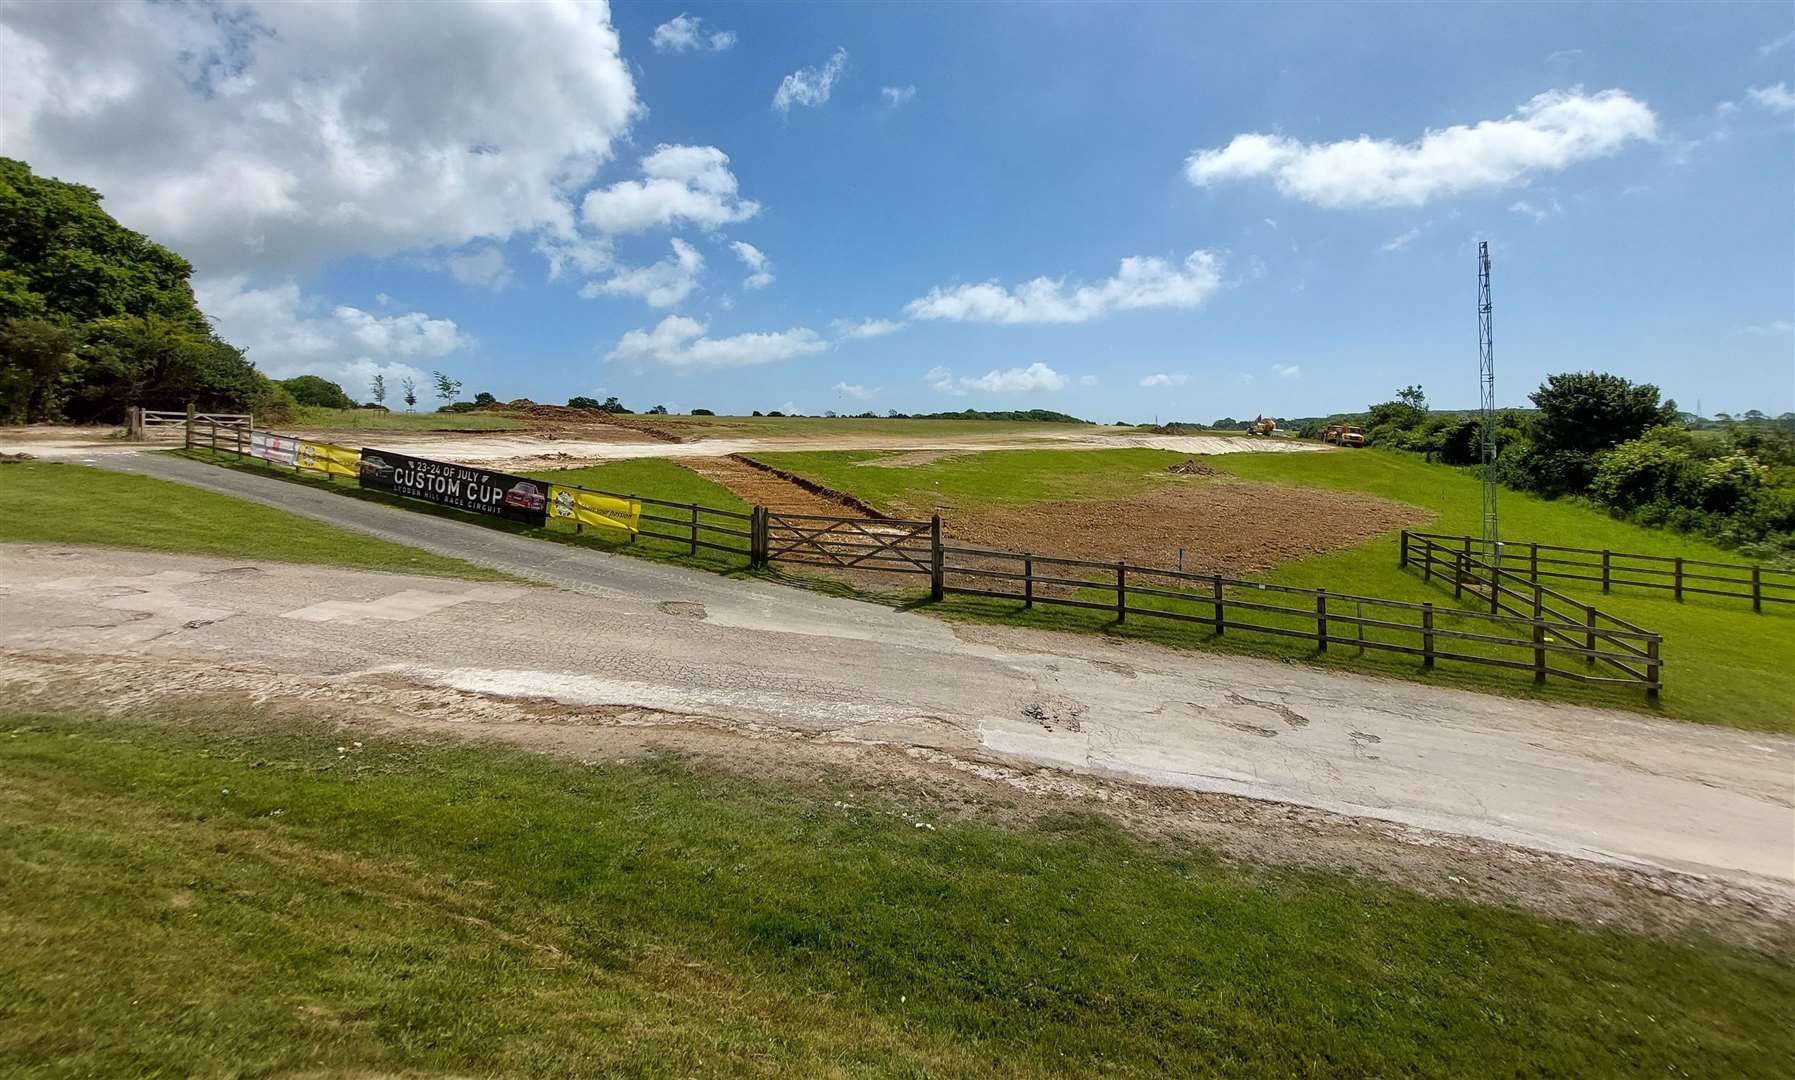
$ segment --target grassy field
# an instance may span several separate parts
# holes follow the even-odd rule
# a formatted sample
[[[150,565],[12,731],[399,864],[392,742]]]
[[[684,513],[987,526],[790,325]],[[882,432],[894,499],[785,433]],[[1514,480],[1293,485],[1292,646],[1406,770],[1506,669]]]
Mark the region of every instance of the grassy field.
[[[411,413],[396,411],[384,413],[370,409],[337,409],[296,405],[289,420],[277,425],[278,430],[315,430],[339,432],[382,431],[412,432],[496,430],[520,429],[527,426],[519,420],[480,412],[464,413],[438,413],[433,410]]]
[[[142,550],[320,564],[486,580],[506,580],[509,576],[471,564],[335,527],[255,503],[153,478],[116,473],[81,465],[31,462],[0,466],[0,541],[108,545]]]
[[[1607,596],[1592,588],[1586,598],[1603,610],[1664,635],[1665,689],[1655,707],[1636,689],[1583,687],[1556,679],[1537,689],[1523,673],[1444,663],[1429,672],[1408,656],[1368,651],[1363,657],[1337,647],[1323,658],[1303,641],[1240,633],[1217,638],[1205,628],[1141,618],[1117,628],[1106,613],[1042,607],[1026,614],[1011,602],[955,597],[931,609],[944,616],[1108,633],[1177,645],[1318,662],[1345,668],[1516,695],[1654,711],[1681,719],[1753,729],[1795,731],[1795,668],[1795,610],[1771,604],[1759,617],[1743,601],[1695,597],[1679,605],[1667,593],[1618,590]],[[886,508],[907,513],[941,508],[950,539],[955,508],[1067,498],[1119,497],[1157,485],[1161,470],[1184,455],[1144,450],[1108,451],[1001,451],[958,457],[906,468],[866,467],[867,453],[760,454],[755,456]],[[1259,481],[1361,491],[1424,507],[1438,516],[1429,531],[1459,533],[1480,531],[1481,489],[1472,475],[1393,452],[1357,451],[1320,454],[1241,454],[1210,457],[1210,463],[1236,476]],[[1621,522],[1583,506],[1503,492],[1502,512],[1505,536],[1573,546],[1731,562],[1728,553],[1686,537]],[[1269,582],[1449,607],[1453,594],[1399,569],[1396,536],[1293,562],[1256,577]],[[1270,615],[1268,623],[1312,630],[1315,623]],[[1294,521],[1287,527],[1324,527]]]
[[[1163,486],[1165,467],[1190,455],[1143,448],[1085,451],[1043,449],[990,451],[944,458],[924,465],[897,468],[866,464],[889,455],[881,451],[753,453],[754,458],[856,496],[888,512],[927,514],[988,505],[1023,505],[1048,500],[1123,497]]]
[[[772,785],[669,760],[585,765],[237,715],[112,721],[0,712],[0,1032],[0,1060],[19,1075],[370,1075],[1263,1076],[1672,1075],[1783,1076],[1795,1050],[1795,964],[1701,938],[1654,939],[1425,897],[1356,877],[1250,867],[1192,846],[1138,840],[1093,817],[1060,815],[1026,828],[945,821],[847,784]]]
[[[328,481],[318,474],[298,474],[253,458],[239,458],[233,453],[196,449],[167,451],[172,454],[268,476],[416,512],[431,514],[524,536],[721,571],[740,571],[746,567],[747,539],[715,536],[703,530],[700,538],[740,545],[744,554],[736,555],[702,549],[693,557],[686,543],[648,537],[631,538],[620,531],[592,528],[577,531],[567,522],[551,520],[541,529],[491,516],[474,514],[361,488],[355,480],[344,478]],[[751,508],[727,489],[666,460],[646,458],[625,460],[584,468],[529,473],[537,479],[671,501],[697,503],[710,508],[747,513]],[[747,522],[707,517],[704,522],[747,531]],[[679,531],[680,527],[659,523],[643,523],[657,531]],[[679,512],[645,507],[643,512],[678,517]]]

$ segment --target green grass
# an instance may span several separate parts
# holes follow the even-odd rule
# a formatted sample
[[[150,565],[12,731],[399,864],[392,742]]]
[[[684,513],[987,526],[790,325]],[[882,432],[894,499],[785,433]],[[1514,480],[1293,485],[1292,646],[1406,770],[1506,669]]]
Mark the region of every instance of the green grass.
[[[622,531],[592,528],[576,531],[571,523],[551,519],[540,529],[492,516],[467,513],[422,501],[364,489],[352,477],[329,480],[316,473],[299,473],[252,458],[239,458],[234,453],[198,448],[167,453],[420,513],[424,513],[533,538],[724,572],[745,571],[748,540],[700,530],[700,540],[741,546],[741,555],[701,548],[694,557],[687,542],[640,536],[633,541]],[[663,459],[631,459],[586,468],[531,472],[533,478],[679,502],[697,503],[708,508],[745,513],[752,509],[731,491]],[[703,515],[703,524],[748,531],[748,522]],[[679,534],[688,526],[644,521],[643,528]],[[644,506],[644,513],[689,520],[682,511]]]
[[[941,420],[840,417],[828,417],[644,416],[636,417],[689,440],[704,438],[830,436],[835,437],[858,436],[900,438],[908,440],[951,439],[971,437],[1036,437],[1046,439],[1058,434],[1075,433],[1089,436],[1110,430],[1102,426],[1013,421],[945,419]]]
[[[901,515],[993,506],[1014,506],[1049,500],[1124,497],[1163,486],[1166,467],[1191,455],[1148,449],[1083,450],[1044,449],[991,451],[947,457],[922,465],[898,468],[863,464],[887,455],[879,451],[753,453],[754,458],[856,496],[888,512]]]
[[[1433,898],[1352,876],[1247,867],[1193,846],[1139,840],[1094,817],[1060,814],[1026,828],[946,821],[841,783],[774,786],[667,760],[579,766],[496,749],[407,741],[372,731],[306,728],[287,718],[226,716],[110,721],[12,713],[0,716],[0,1059],[19,1075],[484,1075],[1153,1076],[1784,1075],[1795,1049],[1795,968],[1787,955],[1755,953],[1703,938],[1647,938]]]
[[[32,462],[0,466],[0,541],[104,545],[152,551],[319,564],[485,580],[509,580],[509,576],[473,564],[342,529],[251,502],[153,478],[106,471],[82,465]]]
[[[1041,606],[1028,613],[1010,602],[956,596],[927,609],[944,617],[1110,634],[1179,646],[1286,659],[1511,695],[1656,712],[1672,718],[1751,729],[1795,732],[1795,611],[1788,605],[1766,605],[1765,615],[1754,615],[1745,601],[1694,597],[1680,605],[1667,593],[1618,589],[1609,595],[1571,583],[1560,590],[1664,636],[1664,690],[1656,704],[1631,687],[1587,687],[1556,679],[1536,688],[1525,673],[1445,662],[1429,672],[1410,656],[1335,646],[1324,656],[1304,641],[1236,631],[1217,638],[1207,628],[1139,617],[1118,628],[1109,613]],[[953,537],[953,510],[1054,499],[1119,497],[1153,488],[1165,466],[1185,455],[1145,450],[995,451],[902,468],[859,466],[871,453],[756,454],[758,458],[900,513],[925,513],[941,507],[946,535]],[[1363,492],[1417,505],[1438,516],[1427,532],[1481,532],[1481,488],[1473,475],[1394,452],[1355,451],[1308,454],[1233,454],[1208,458],[1218,468],[1247,479]],[[1571,546],[1734,562],[1736,557],[1693,539],[1616,520],[1587,507],[1502,492],[1504,536]],[[1448,607],[1455,603],[1452,593],[1399,568],[1396,532],[1363,544],[1294,562],[1252,577],[1272,583]],[[1253,614],[1246,617],[1284,628],[1314,630],[1314,618]],[[1143,599],[1137,603],[1208,615],[1208,607]],[[1455,643],[1454,648],[1495,655],[1485,646]],[[1467,620],[1456,628],[1487,633]],[[1114,596],[1091,593],[1084,598],[1102,601]],[[1389,638],[1414,645],[1412,634]],[[1289,527],[1319,527],[1319,523],[1292,522]]]
[[[359,432],[363,431],[402,432],[495,430],[517,429],[526,426],[519,420],[481,412],[461,413],[437,413],[432,409],[415,413],[395,411],[385,413],[371,409],[335,409],[303,405],[294,407],[291,417],[283,423],[282,428],[339,432]]]

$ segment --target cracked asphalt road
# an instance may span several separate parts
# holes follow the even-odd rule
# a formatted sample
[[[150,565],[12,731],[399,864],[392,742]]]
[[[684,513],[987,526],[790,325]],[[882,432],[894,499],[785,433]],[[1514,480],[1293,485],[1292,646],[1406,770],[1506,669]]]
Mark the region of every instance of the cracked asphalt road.
[[[1795,882],[1795,740],[1237,658],[1008,628],[968,627],[763,582],[732,579],[527,539],[161,455],[118,456],[104,463],[255,500],[558,586],[550,590],[300,566],[48,546],[0,546],[0,652],[19,661],[36,655],[141,656],[208,661],[222,670],[410,682],[492,696],[650,709],[842,740],[923,748],[964,758],[1273,800],[1592,859],[1705,874],[1786,890]]]

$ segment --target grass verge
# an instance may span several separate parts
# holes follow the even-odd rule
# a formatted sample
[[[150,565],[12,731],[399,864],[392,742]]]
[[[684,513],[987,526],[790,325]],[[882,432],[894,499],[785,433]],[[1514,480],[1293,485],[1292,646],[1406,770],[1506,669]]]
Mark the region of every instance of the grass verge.
[[[1344,875],[1241,867],[1196,848],[1140,841],[1093,817],[1062,815],[1023,829],[917,820],[883,794],[753,781],[668,760],[580,766],[499,749],[444,745],[237,715],[123,720],[0,713],[0,983],[0,1059],[36,1076],[267,1073],[530,1075],[760,1074],[901,1076],[1176,1075],[1781,1075],[1795,1049],[1795,964],[1705,939],[1651,939],[1437,899]]]
[[[295,407],[283,427],[304,430],[355,432],[365,431],[410,432],[508,430],[521,428],[526,425],[518,420],[481,412],[459,413],[437,413],[433,411],[418,413],[387,412],[371,409],[337,409],[303,405]]]
[[[720,539],[742,546],[742,555],[699,549],[695,556],[684,542],[641,536],[632,541],[626,532],[593,528],[577,530],[569,522],[550,520],[542,529],[491,516],[467,513],[425,502],[362,488],[354,478],[327,479],[317,473],[301,473],[233,453],[199,448],[166,451],[173,455],[253,473],[419,513],[429,514],[527,537],[728,573],[747,572],[747,540],[727,536]],[[672,501],[697,503],[710,508],[746,513],[752,509],[731,491],[661,458],[624,460],[591,467],[528,473],[538,479]],[[745,531],[748,523],[718,518],[711,522]],[[660,523],[644,523],[659,531],[678,528]],[[719,539],[701,531],[701,539]]]
[[[0,466],[5,495],[0,501],[0,540],[32,543],[95,544],[152,551],[318,564],[484,580],[510,580],[510,576],[483,567],[335,527],[255,503],[154,478],[111,472],[83,465],[29,462]]]

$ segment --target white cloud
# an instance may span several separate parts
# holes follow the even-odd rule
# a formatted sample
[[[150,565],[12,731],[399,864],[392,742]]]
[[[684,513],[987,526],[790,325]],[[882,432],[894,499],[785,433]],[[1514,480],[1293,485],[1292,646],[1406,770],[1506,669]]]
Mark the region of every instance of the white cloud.
[[[1416,239],[1423,231],[1421,227],[1412,227],[1385,242],[1381,246],[1381,250],[1385,252],[1396,252],[1404,249]]]
[[[702,32],[702,18],[683,13],[656,27],[650,42],[658,52],[723,51],[732,47],[738,41],[734,31]]]
[[[1189,375],[1180,373],[1169,374],[1163,373],[1156,373],[1143,377],[1138,384],[1143,387],[1165,387],[1185,385],[1189,380]]]
[[[1091,387],[1097,385],[1100,379],[1095,375],[1088,374],[1079,377],[1078,382],[1080,386],[1087,387]]]
[[[834,385],[833,390],[845,396],[860,401],[869,401],[878,394],[878,388],[869,389],[862,385],[856,384],[849,384],[844,381]]]
[[[503,250],[495,246],[485,245],[460,253],[447,256],[442,260],[443,265],[454,279],[464,284],[489,288],[496,291],[504,289],[512,283],[514,275]]]
[[[606,6],[549,0],[536,4],[118,4],[99,9],[77,4],[0,5],[0,145],[39,172],[98,187],[116,218],[187,255],[202,274],[293,272],[341,255],[384,256],[569,227],[569,192],[592,179],[641,109]]]
[[[739,241],[731,241],[730,247],[750,272],[750,276],[744,280],[743,287],[747,289],[759,289],[771,284],[774,280],[771,263],[765,254],[751,244]]]
[[[671,239],[672,255],[654,264],[638,268],[620,268],[608,279],[602,282],[589,282],[579,294],[587,299],[601,294],[637,296],[653,307],[668,307],[683,301],[694,289],[704,265],[704,258],[692,245],[676,237]]]
[[[838,47],[825,63],[817,67],[803,68],[784,77],[773,98],[772,107],[783,113],[788,112],[791,106],[819,107],[830,99],[834,84],[845,68],[848,56],[846,50]]]
[[[759,212],[759,203],[738,197],[738,180],[728,168],[729,156],[716,147],[661,144],[639,162],[645,179],[621,181],[589,192],[582,201],[581,216],[584,223],[605,234],[627,234],[641,232],[654,227],[690,224],[708,229],[749,219]]]
[[[1246,372],[1241,372],[1236,376],[1236,381],[1241,384],[1250,384],[1255,381],[1255,377],[1252,373]]]
[[[1786,82],[1779,82],[1774,85],[1747,89],[1747,95],[1754,104],[1773,112],[1784,112],[1795,111],[1795,92],[1792,92]]]
[[[1795,325],[1786,320],[1774,320],[1764,324],[1759,324],[1742,327],[1743,332],[1756,336],[1785,336],[1795,332]]]
[[[1057,391],[1069,385],[1070,380],[1043,363],[1037,362],[1025,368],[1019,367],[991,371],[979,377],[954,376],[951,370],[942,366],[931,368],[924,376],[925,381],[935,390],[956,395],[963,395],[972,391],[988,393],[1027,393],[1039,391]]]
[[[746,333],[724,338],[706,338],[707,323],[681,316],[668,316],[652,330],[633,330],[625,333],[605,358],[609,361],[659,365],[683,370],[743,367],[775,362],[822,351],[828,346],[821,337],[807,328],[795,327],[782,332]]]
[[[614,252],[612,240],[607,237],[573,234],[569,235],[545,236],[539,239],[535,249],[547,260],[550,280],[557,279],[570,270],[585,275],[601,273],[614,266]]]
[[[888,86],[882,87],[880,93],[886,107],[891,108],[899,108],[911,102],[916,97],[917,89],[913,84],[903,86]]]
[[[1104,316],[1111,311],[1156,308],[1195,308],[1220,287],[1220,260],[1215,254],[1197,249],[1179,266],[1157,257],[1145,256],[1123,258],[1117,276],[1092,285],[1079,285],[1068,290],[1063,281],[1040,277],[1009,290],[995,281],[944,288],[939,286],[905,306],[910,318],[1003,323],[1079,323]]]
[[[202,307],[214,321],[221,336],[243,348],[259,369],[275,379],[314,373],[337,382],[353,396],[365,400],[371,375],[382,372],[395,389],[398,379],[409,376],[423,383],[427,375],[403,359],[444,357],[474,344],[450,319],[435,319],[420,311],[384,316],[343,304],[327,312],[316,298],[305,297],[294,281],[264,288],[251,288],[245,275],[195,280],[195,293]]]
[[[1632,140],[1655,140],[1657,133],[1656,117],[1648,106],[1615,88],[1591,95],[1575,90],[1540,93],[1507,118],[1426,131],[1419,140],[1406,144],[1364,136],[1332,143],[1305,143],[1287,136],[1258,133],[1239,134],[1225,147],[1200,150],[1186,160],[1186,178],[1195,186],[1269,177],[1281,193],[1322,207],[1417,206],[1437,197],[1520,184],[1538,173],[1560,171],[1576,163],[1612,155]]]
[[[1532,218],[1536,223],[1545,221],[1548,217],[1563,214],[1563,205],[1556,199],[1551,200],[1549,204],[1541,206],[1524,199],[1515,202],[1508,207],[1508,211]]]
[[[831,325],[839,337],[845,339],[859,339],[874,338],[894,333],[904,328],[902,323],[883,319],[869,318],[862,320],[834,320]]]
[[[1288,365],[1275,363],[1270,367],[1273,372],[1283,379],[1298,379],[1301,375],[1301,370],[1299,365],[1292,364]]]
[[[1791,32],[1758,47],[1759,55],[1768,55],[1783,48],[1789,47],[1795,40],[1795,32]]]

